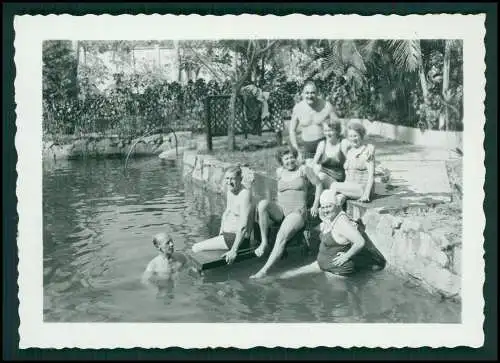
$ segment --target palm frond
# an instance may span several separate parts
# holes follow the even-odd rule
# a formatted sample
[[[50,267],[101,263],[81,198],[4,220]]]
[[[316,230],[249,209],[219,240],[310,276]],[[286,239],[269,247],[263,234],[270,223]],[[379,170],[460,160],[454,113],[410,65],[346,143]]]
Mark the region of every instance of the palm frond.
[[[344,64],[351,65],[355,67],[363,73],[367,72],[366,71],[366,67],[363,58],[357,48],[354,40],[343,40],[340,47],[341,54],[341,58]]]
[[[338,76],[342,75],[344,72],[345,68],[344,63],[343,63],[341,58],[336,54],[332,53],[322,60],[321,65],[322,68],[324,73],[324,77],[323,79],[327,77],[333,73],[334,74]]]
[[[373,56],[373,55],[377,49],[379,44],[379,40],[368,40],[365,42],[359,47],[358,48],[361,55],[365,62],[371,60]]]
[[[359,69],[353,66],[352,66],[348,68],[348,69],[345,76],[346,77],[346,81],[352,84],[354,84],[357,89],[359,89],[363,87],[365,81],[365,77],[364,76]]]
[[[412,72],[416,71],[419,67],[421,63],[421,51],[420,40],[389,40],[389,47],[392,49],[395,62],[398,68],[404,69],[405,71]]]

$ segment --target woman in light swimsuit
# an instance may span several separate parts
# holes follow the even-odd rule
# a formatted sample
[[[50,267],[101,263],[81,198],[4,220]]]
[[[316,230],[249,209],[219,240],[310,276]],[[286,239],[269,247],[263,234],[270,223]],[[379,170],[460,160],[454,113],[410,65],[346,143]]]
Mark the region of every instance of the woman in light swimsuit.
[[[333,107],[328,101],[321,99],[317,96],[317,88],[314,82],[310,81],[305,83],[303,90],[303,100],[296,104],[293,109],[292,117],[290,123],[290,145],[299,151],[298,156],[299,162],[314,158],[318,145],[324,138],[322,124],[327,118],[338,119]],[[300,146],[297,140],[297,133],[301,132],[301,139]]]
[[[347,127],[347,133],[350,147],[346,155],[346,160],[344,164],[344,168],[346,173],[346,177],[344,182],[333,182],[329,188],[341,194],[349,199],[357,199],[363,202],[368,202],[373,198],[375,183],[374,184],[375,166],[375,151],[373,145],[364,143],[364,139],[366,131],[363,125],[357,121],[351,121]]]
[[[280,277],[285,278],[311,273],[325,272],[328,277],[348,276],[362,270],[379,270],[384,268],[386,264],[386,260],[383,256],[371,242],[366,240],[358,230],[355,223],[341,210],[341,206],[339,202],[339,196],[332,190],[325,190],[322,194],[320,200],[321,204],[320,213],[321,222],[320,245],[318,255],[316,261],[311,264],[283,273]]]
[[[251,278],[259,278],[264,277],[275,262],[279,259],[283,252],[286,244],[298,231],[304,227],[307,217],[307,185],[308,181],[315,185],[316,190],[315,197],[311,210],[311,214],[314,218],[318,212],[319,199],[322,189],[321,183],[312,170],[304,165],[298,165],[297,160],[297,151],[293,148],[289,147],[278,151],[277,155],[277,159],[281,165],[277,170],[278,187],[277,202],[266,200],[262,200],[257,206],[258,211],[259,225],[261,233],[261,243],[255,252],[257,256],[262,256],[268,244],[268,228],[271,220],[281,224],[275,240],[274,246],[266,263],[257,273],[251,276]]]
[[[323,130],[326,140],[319,143],[313,162],[313,167],[321,180],[325,189],[329,188],[332,182],[343,182],[345,178],[344,162],[349,146],[349,142],[345,139],[342,138],[342,126],[339,120],[327,120],[323,125]]]

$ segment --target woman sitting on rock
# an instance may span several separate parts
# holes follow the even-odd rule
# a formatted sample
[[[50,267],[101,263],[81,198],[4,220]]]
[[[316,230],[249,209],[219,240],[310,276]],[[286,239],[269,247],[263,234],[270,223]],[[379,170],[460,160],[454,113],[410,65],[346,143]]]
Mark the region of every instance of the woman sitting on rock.
[[[348,140],[342,137],[342,126],[339,120],[329,119],[323,123],[323,132],[326,138],[326,140],[319,142],[313,161],[314,168],[325,188],[329,188],[332,182],[343,182],[345,179],[345,174],[344,165],[349,146]]]
[[[278,189],[277,198],[277,202],[266,200],[260,201],[257,207],[258,211],[259,225],[261,233],[261,245],[254,251],[257,256],[262,256],[268,244],[268,228],[271,220],[281,224],[275,240],[274,246],[266,263],[257,273],[251,276],[251,278],[261,278],[265,276],[270,268],[280,257],[283,253],[286,243],[299,231],[304,227],[307,217],[307,191],[308,181],[315,185],[315,197],[311,210],[311,214],[314,218],[318,214],[319,199],[322,189],[321,182],[316,176],[312,170],[304,165],[298,165],[297,158],[298,153],[296,149],[292,147],[288,147],[278,151],[277,156],[277,160],[281,166],[277,170],[277,185]]]
[[[321,205],[319,215],[322,221],[320,227],[321,231],[320,236],[320,245],[317,260],[311,264],[284,273],[279,277],[287,278],[310,273],[326,272],[327,276],[347,276],[364,269],[373,270],[378,270],[384,268],[386,263],[385,259],[379,251],[368,241],[366,241],[357,228],[355,223],[341,209],[339,201],[340,197],[331,190],[325,190],[321,195],[320,201]]]
[[[368,202],[372,199],[374,191],[375,163],[375,154],[374,145],[364,143],[364,138],[366,134],[366,130],[360,122],[356,121],[351,121],[347,127],[347,135],[349,143],[349,149],[346,154],[346,159],[344,166],[346,176],[344,182],[335,182],[331,183],[330,188],[344,197],[342,198],[356,199],[362,202]]]

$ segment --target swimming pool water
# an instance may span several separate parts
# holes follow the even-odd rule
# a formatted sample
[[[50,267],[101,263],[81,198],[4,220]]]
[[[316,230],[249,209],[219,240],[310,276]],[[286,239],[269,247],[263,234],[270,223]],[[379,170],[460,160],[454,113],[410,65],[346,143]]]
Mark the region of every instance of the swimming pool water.
[[[260,268],[265,261],[256,259],[220,269],[202,278],[185,270],[174,285],[160,291],[148,289],[140,285],[140,277],[147,264],[156,254],[151,237],[158,232],[170,232],[173,236],[178,250],[189,250],[192,244],[217,234],[225,200],[222,196],[208,192],[182,179],[181,166],[174,162],[163,162],[156,157],[130,160],[126,171],[122,159],[63,161],[44,163],[43,196],[44,320],[51,322],[281,322],[454,323],[460,322],[460,305],[449,301],[443,301],[388,271],[362,275],[343,281],[330,281],[323,275],[304,276],[284,281],[271,278],[261,281],[249,280],[249,276]],[[301,261],[293,258],[279,263],[274,272],[299,266]]]

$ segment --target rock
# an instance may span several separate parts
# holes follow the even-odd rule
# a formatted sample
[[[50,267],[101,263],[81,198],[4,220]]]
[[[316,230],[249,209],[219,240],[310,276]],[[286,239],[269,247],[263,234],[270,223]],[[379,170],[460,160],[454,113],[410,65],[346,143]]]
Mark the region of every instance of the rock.
[[[421,229],[421,225],[418,221],[414,221],[407,219],[405,219],[402,224],[401,226],[401,230],[404,232],[413,231],[418,231]]]
[[[100,140],[95,143],[95,150],[97,154],[104,155],[111,154],[113,150],[112,149],[111,140],[106,138]]]
[[[456,247],[453,251],[453,258],[452,271],[461,277],[462,273],[462,248],[460,247]]]
[[[89,140],[86,146],[86,152],[82,153],[85,154],[95,156],[96,152],[96,143],[94,139],[89,139]]]
[[[155,134],[143,138],[144,142],[148,144],[156,144],[162,142],[162,141],[163,138],[161,134]]]
[[[367,229],[371,229],[371,228],[375,229],[379,222],[381,217],[381,214],[377,213],[378,212],[371,210],[369,210],[363,215],[362,220]]]
[[[175,145],[173,148],[172,145],[170,143],[166,142],[162,142],[162,143],[158,145],[157,150],[156,148],[155,152],[160,154],[166,151],[170,150],[174,150],[175,153]]]
[[[415,253],[411,247],[411,240],[405,239],[399,239],[395,238],[390,251],[389,257],[390,261],[392,261],[394,265],[398,266],[401,268],[406,268],[408,264],[415,263]]]
[[[195,161],[191,175],[193,179],[200,181],[202,180],[203,166],[203,160],[202,156],[198,155],[195,159]]]
[[[449,259],[446,253],[442,251],[435,251],[435,252],[432,256],[432,261],[433,261],[440,266],[447,269],[450,263]]]
[[[87,140],[83,139],[78,139],[73,142],[73,154],[78,155],[82,155],[86,153],[87,151]]]
[[[405,235],[406,238],[401,239],[406,245],[406,251],[402,252],[405,254],[400,256],[403,260],[406,258],[412,262],[417,260],[422,257],[420,255],[420,250],[422,243],[420,235],[417,231],[408,231]]]
[[[432,233],[433,238],[436,244],[441,250],[445,250],[450,248],[454,246],[454,245],[461,244],[461,241],[457,242],[452,240],[446,236],[446,232],[441,230],[433,230]]]
[[[252,169],[245,167],[243,167],[242,170],[242,175],[243,179],[242,182],[244,186],[250,189],[255,179],[254,171]]]
[[[196,143],[196,150],[200,152],[204,152],[208,151],[207,145],[205,140],[198,140]]]
[[[440,267],[431,262],[429,264],[422,266],[420,274],[425,282],[442,293],[446,297],[452,297],[460,294],[461,288],[461,278],[457,275],[446,269]]]
[[[382,214],[380,217],[379,223],[377,225],[376,229],[378,233],[384,236],[388,236],[388,237],[393,235],[392,228],[393,217],[388,214]]]
[[[174,149],[170,149],[163,151],[160,155],[159,153],[159,158],[164,159],[174,159],[182,154],[186,149],[186,147],[181,147],[176,150],[174,147]],[[157,152],[157,150],[154,151]]]
[[[183,165],[185,166],[189,166],[193,168],[196,162],[197,154],[194,152],[185,152],[183,156]]]
[[[202,160],[201,179],[202,181],[209,182],[210,171],[210,167],[211,165],[209,160],[205,159]]]
[[[403,222],[403,219],[400,217],[394,217],[394,218],[391,225],[392,229],[399,229],[401,226]]]
[[[218,192],[222,192],[224,187],[224,169],[222,166],[212,165],[210,167],[210,183],[213,189],[217,190]]]

